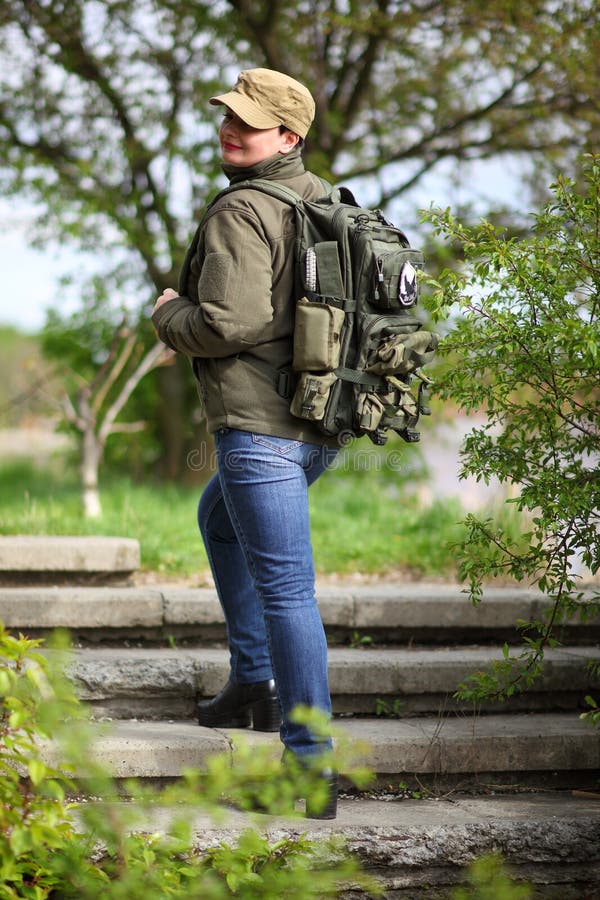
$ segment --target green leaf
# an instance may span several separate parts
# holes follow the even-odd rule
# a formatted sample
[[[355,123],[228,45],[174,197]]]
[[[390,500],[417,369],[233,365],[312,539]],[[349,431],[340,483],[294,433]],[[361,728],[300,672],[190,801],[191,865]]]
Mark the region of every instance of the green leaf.
[[[9,838],[9,844],[12,851],[16,857],[18,857],[30,850],[32,845],[30,831],[24,826],[19,827],[17,826],[13,828]]]
[[[240,879],[236,873],[232,872],[228,872],[226,875],[226,882],[228,886],[232,893],[236,894],[240,883]]]
[[[27,766],[30,779],[35,786],[39,785],[47,774],[47,767],[40,759],[33,759],[29,761]]]
[[[0,668],[0,694],[4,696],[11,692],[13,687],[14,681],[14,675],[5,668]]]

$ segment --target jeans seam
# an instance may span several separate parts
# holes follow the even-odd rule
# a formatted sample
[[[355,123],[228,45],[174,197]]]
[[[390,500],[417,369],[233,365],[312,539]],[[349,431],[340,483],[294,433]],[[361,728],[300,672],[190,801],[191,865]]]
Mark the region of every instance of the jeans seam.
[[[265,601],[262,593],[258,587],[255,564],[249,549],[249,545],[240,521],[224,481],[221,481],[221,488],[224,500],[226,504],[229,515],[235,530],[249,570],[256,593],[261,603],[264,618]],[[271,660],[271,668],[273,672],[272,660],[271,643],[269,629],[265,619],[265,631],[267,639],[267,646]]]
[[[218,596],[221,597],[222,591],[217,574],[217,570],[211,550],[209,540],[204,540],[205,548]],[[214,512],[219,502],[218,495],[207,512],[203,523],[206,529],[207,536],[208,535],[209,519]],[[235,664],[231,665],[231,673],[236,681],[235,675],[237,671],[238,659],[238,655],[236,651],[235,660]],[[228,637],[228,627],[226,617],[225,618],[226,631]],[[230,650],[230,662],[233,663],[232,655]],[[229,648],[231,646],[228,639]],[[222,491],[222,483],[221,488]]]

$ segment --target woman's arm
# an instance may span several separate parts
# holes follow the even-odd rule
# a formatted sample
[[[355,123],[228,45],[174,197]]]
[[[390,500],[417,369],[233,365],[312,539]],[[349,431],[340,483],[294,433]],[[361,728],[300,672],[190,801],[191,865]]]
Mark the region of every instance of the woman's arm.
[[[212,214],[206,223],[203,261],[198,284],[198,304],[168,288],[158,299],[152,314],[152,321],[161,340],[172,348],[189,356],[220,358],[236,354],[256,345],[273,317],[271,298],[272,282],[272,259],[271,248],[259,219],[248,209],[224,206]]]

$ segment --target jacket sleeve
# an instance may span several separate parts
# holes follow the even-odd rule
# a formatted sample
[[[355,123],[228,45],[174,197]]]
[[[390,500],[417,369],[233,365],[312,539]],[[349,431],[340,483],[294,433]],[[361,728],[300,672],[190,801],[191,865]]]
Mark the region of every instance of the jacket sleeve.
[[[260,342],[261,334],[273,318],[271,298],[272,284],[272,262],[271,247],[260,221],[250,208],[233,207],[225,204],[212,212],[205,225],[204,244],[204,258],[198,282],[198,304],[184,296],[176,297],[160,306],[152,316],[153,323],[161,340],[173,349],[192,357],[221,358],[244,351]]]

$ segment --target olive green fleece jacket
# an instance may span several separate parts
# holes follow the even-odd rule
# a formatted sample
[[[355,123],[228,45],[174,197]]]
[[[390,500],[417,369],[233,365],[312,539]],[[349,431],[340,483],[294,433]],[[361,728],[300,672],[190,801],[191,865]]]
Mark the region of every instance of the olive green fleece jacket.
[[[179,296],[162,304],[151,317],[161,341],[190,358],[210,432],[226,427],[322,444],[333,443],[312,423],[290,415],[289,400],[276,393],[275,370],[292,366],[294,303],[293,297],[295,232],[294,209],[281,201],[251,189],[241,189],[218,200],[210,207],[186,256],[179,283]],[[222,167],[232,183],[258,177],[279,182],[309,200],[323,196],[322,181],[305,170],[299,148],[289,154],[273,156],[250,168]],[[262,370],[252,365],[252,358],[263,362]],[[264,368],[265,361],[273,368],[273,376]]]

